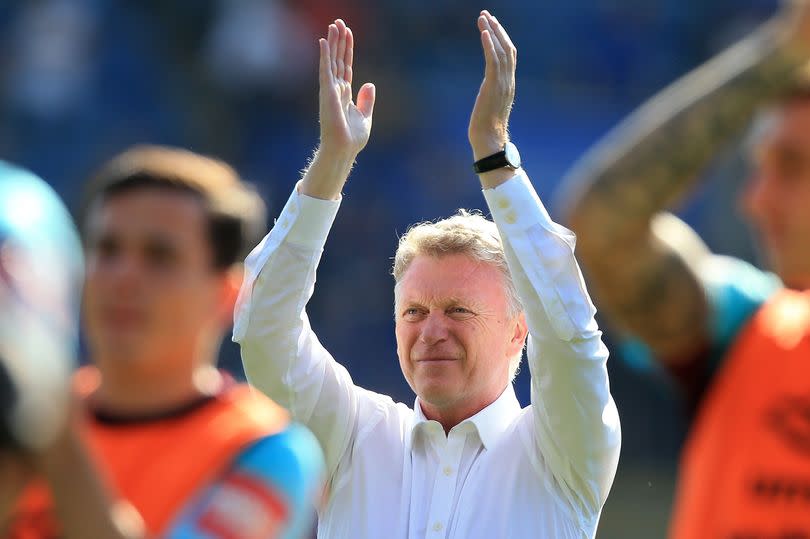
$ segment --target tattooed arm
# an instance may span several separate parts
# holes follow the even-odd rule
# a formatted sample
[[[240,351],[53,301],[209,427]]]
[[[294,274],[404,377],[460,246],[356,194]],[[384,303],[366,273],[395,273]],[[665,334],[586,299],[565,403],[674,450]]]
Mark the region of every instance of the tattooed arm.
[[[757,107],[788,89],[799,66],[807,59],[810,48],[810,1],[792,1],[777,17],[734,46],[681,79],[642,106],[584,156],[566,179],[568,222],[579,235],[578,252],[600,306],[620,328],[644,340],[658,357],[672,365],[707,350],[709,343],[708,302],[699,278],[699,265],[710,253],[697,235],[683,223],[662,212],[686,195],[696,182],[701,171],[723,147],[743,131]]]

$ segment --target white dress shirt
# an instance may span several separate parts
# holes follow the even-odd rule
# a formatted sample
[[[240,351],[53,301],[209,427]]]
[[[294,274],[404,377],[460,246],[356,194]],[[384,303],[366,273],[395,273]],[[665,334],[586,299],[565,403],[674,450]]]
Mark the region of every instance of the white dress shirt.
[[[504,243],[508,263],[526,313],[529,330],[527,353],[531,376],[531,405],[521,410],[510,383],[496,401],[445,434],[441,424],[426,419],[417,398],[413,408],[354,385],[348,371],[329,354],[310,327],[305,307],[314,289],[316,267],[340,202],[315,199],[293,192],[272,230],[246,259],[246,279],[235,312],[234,340],[240,343],[245,369],[250,383],[290,410],[295,419],[307,425],[319,440],[326,456],[330,490],[327,503],[319,512],[318,537],[331,539],[512,538],[566,539],[594,537],[602,507],[614,478],[620,447],[619,417],[609,390],[606,363],[608,353],[594,319],[594,311],[573,253],[575,235],[552,221],[523,171],[497,188],[483,191]]]

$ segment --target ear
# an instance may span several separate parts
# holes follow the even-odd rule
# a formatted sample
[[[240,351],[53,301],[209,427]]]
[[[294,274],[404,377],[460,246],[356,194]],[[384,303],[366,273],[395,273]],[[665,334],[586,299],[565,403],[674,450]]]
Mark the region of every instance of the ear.
[[[524,347],[528,333],[528,326],[526,321],[525,314],[522,312],[513,319],[514,329],[512,337],[510,341],[510,354],[515,354]]]
[[[222,273],[218,301],[218,317],[223,327],[230,327],[233,321],[234,308],[243,279],[244,269],[241,264],[237,264]]]

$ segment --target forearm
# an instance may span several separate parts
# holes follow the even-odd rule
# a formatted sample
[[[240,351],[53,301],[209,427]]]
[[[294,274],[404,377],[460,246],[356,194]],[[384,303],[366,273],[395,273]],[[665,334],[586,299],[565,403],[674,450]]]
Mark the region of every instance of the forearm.
[[[609,351],[601,341],[601,333],[594,324],[593,331],[582,338],[565,344],[547,333],[532,334],[527,350],[527,355],[531,377],[531,391],[536,441],[542,456],[562,486],[564,494],[572,506],[585,509],[582,514],[597,515],[607,497],[617,466],[621,441],[621,432],[618,411],[610,392],[606,363]]]
[[[700,173],[717,153],[745,128],[756,108],[787,89],[804,57],[784,45],[784,28],[772,22],[667,88],[635,112],[586,155],[573,169],[566,183],[579,194],[569,208],[571,222],[575,230],[598,231],[604,242],[589,242],[588,248],[600,246],[607,249],[616,241],[632,241],[646,233],[650,221],[655,214],[671,206],[692,188]]]
[[[312,398],[295,387],[298,376],[293,376],[299,369],[309,371],[310,356],[300,357],[299,344],[303,333],[309,330],[306,314],[303,309],[311,294],[312,284],[308,276],[314,272],[315,261],[311,259],[319,255],[284,243],[278,245],[262,266],[259,274],[251,284],[251,295],[249,307],[241,315],[245,319],[244,331],[235,339],[239,342],[245,372],[252,385],[291,411],[297,420],[306,421],[300,415],[306,411],[298,407],[310,408],[306,404]]]
[[[330,473],[334,471],[352,435],[357,411],[357,399],[349,373],[336,362],[320,343],[309,325],[305,307],[314,290],[316,270],[326,238],[339,206],[337,201],[317,199],[293,192],[271,232],[249,256],[246,262],[246,277],[236,309],[234,339],[240,344],[245,372],[251,384],[290,411],[293,418],[309,427],[317,438],[326,456]]]
[[[536,443],[542,456],[566,491],[572,504],[584,505],[597,515],[613,477],[620,441],[618,416],[609,391],[606,366],[607,352],[594,318],[595,309],[587,293],[573,252],[574,238],[571,232],[552,222],[527,179],[518,177],[494,190],[485,191],[488,203],[505,243],[505,251],[514,282],[523,303],[530,334],[527,356],[532,376],[532,396]]]

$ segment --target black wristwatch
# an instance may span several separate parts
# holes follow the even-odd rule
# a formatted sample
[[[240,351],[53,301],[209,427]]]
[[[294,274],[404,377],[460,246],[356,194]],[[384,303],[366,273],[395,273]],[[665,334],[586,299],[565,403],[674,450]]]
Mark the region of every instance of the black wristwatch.
[[[507,168],[515,170],[521,167],[521,158],[516,146],[510,142],[506,142],[502,150],[494,154],[476,161],[472,166],[476,174],[480,174],[501,168]]]

